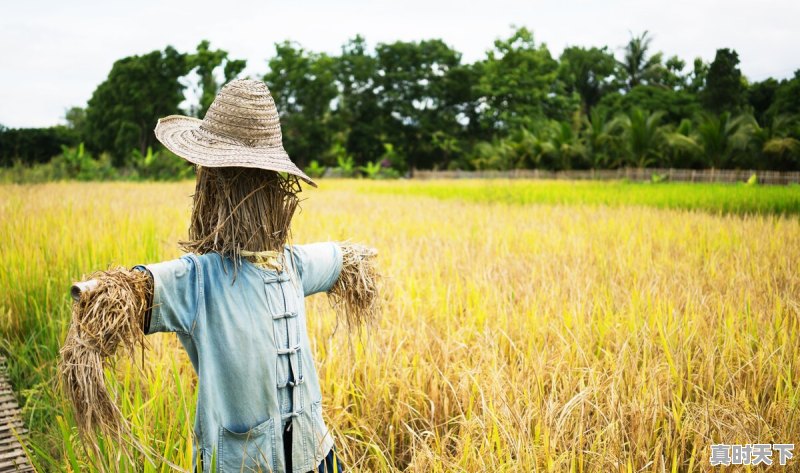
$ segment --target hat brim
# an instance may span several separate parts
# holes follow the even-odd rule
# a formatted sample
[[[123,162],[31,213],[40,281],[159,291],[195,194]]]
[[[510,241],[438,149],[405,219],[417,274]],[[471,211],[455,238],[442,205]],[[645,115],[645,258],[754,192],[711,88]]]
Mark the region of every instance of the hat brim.
[[[263,169],[295,175],[312,186],[317,187],[316,183],[294,164],[282,146],[272,147],[258,147],[248,146],[237,141],[210,133],[200,128],[202,120],[195,118],[177,115],[160,118],[155,129],[155,136],[164,146],[175,154],[192,163],[207,167],[242,167]]]

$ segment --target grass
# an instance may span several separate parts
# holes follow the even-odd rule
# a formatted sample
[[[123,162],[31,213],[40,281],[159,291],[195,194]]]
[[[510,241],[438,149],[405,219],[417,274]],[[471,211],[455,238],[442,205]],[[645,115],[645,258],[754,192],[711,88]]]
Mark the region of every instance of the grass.
[[[326,418],[336,433],[337,448],[352,471],[592,471],[709,471],[710,443],[792,443],[800,436],[800,352],[800,221],[796,216],[797,188],[542,182],[433,182],[322,181],[321,190],[308,189],[293,230],[296,243],[347,238],[376,246],[386,280],[386,309],[375,331],[350,340],[342,330],[334,333],[333,313],[323,295],[308,299],[309,331],[319,372]],[[53,383],[57,353],[69,318],[68,284],[95,269],[169,259],[179,256],[176,242],[187,230],[192,182],[172,183],[0,185],[0,329],[13,383],[20,390],[36,462],[42,471],[169,471],[168,465],[119,462],[112,445],[101,440],[102,455],[91,459],[78,439],[73,415]],[[139,439],[182,467],[189,467],[196,381],[190,363],[173,335],[152,335],[144,364],[123,360],[113,378]],[[657,207],[680,207],[688,202],[695,211]]]
[[[358,187],[365,192],[423,196],[486,203],[575,205],[580,204],[613,206],[636,205],[659,208],[697,210],[715,213],[731,213],[740,214],[765,213],[795,215],[800,213],[800,185],[778,186],[750,186],[742,183],[736,184],[648,183],[616,181],[608,182],[595,181],[493,180],[451,180],[388,182],[378,185],[371,183]]]

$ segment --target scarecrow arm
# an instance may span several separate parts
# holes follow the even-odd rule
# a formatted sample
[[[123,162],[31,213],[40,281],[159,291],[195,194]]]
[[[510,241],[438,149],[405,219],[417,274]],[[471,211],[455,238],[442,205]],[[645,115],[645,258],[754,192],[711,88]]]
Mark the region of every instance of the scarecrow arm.
[[[71,322],[67,337],[60,351],[59,376],[62,386],[74,409],[76,422],[82,434],[90,434],[95,427],[106,433],[119,435],[127,430],[121,413],[105,384],[104,369],[112,363],[114,355],[121,349],[132,358],[138,347],[145,347],[144,335],[147,331],[148,321],[153,292],[153,280],[148,272],[117,268],[92,274],[88,281],[73,286],[72,295],[76,299],[73,305]]]
[[[377,250],[366,246],[347,242],[339,243],[342,255],[342,266],[339,276],[327,293],[339,320],[344,319],[348,329],[364,324],[369,324],[375,320],[380,312],[379,282],[381,278],[376,265]]]

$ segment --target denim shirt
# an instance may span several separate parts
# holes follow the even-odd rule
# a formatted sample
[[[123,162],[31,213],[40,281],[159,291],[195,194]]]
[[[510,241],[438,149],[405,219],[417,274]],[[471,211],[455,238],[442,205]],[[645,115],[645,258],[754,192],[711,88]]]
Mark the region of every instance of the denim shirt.
[[[321,391],[307,332],[304,297],[331,289],[341,270],[342,256],[338,244],[330,242],[285,247],[285,269],[280,272],[263,269],[243,259],[235,279],[231,260],[214,253],[202,255],[187,254],[176,260],[136,267],[149,270],[154,280],[153,308],[148,333],[175,332],[188,354],[199,380],[194,428],[193,465],[197,471],[210,472],[213,457],[218,472],[261,471],[285,472],[282,429],[291,418],[293,473],[304,473],[315,469],[334,444],[322,416]]]

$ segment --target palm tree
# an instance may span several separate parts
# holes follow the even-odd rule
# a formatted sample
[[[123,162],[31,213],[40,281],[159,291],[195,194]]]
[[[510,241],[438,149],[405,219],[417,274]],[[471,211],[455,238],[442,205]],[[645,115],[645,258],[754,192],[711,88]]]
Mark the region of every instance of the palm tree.
[[[660,160],[667,129],[660,123],[664,115],[663,110],[650,113],[637,107],[633,107],[627,115],[622,115],[615,119],[623,131],[622,136],[628,164],[639,168],[643,168]]]
[[[625,47],[625,55],[623,61],[617,61],[618,65],[622,68],[627,78],[627,88],[629,90],[640,84],[649,82],[656,78],[661,67],[662,53],[660,52],[648,57],[648,51],[652,38],[648,36],[648,31],[646,31],[639,37],[632,36],[629,42]]]
[[[580,138],[579,134],[574,131],[570,123],[553,121],[548,127],[548,139],[549,145],[546,152],[553,160],[554,167],[566,170],[572,169],[586,154],[586,149]]]
[[[740,153],[745,151],[749,144],[753,127],[754,120],[751,115],[743,114],[732,117],[729,111],[717,115],[705,112],[697,118],[696,141],[702,148],[708,164],[715,168],[731,167],[735,164]]]
[[[548,149],[548,144],[535,134],[530,131],[527,128],[523,127],[511,133],[509,140],[509,144],[515,156],[515,168],[539,168],[543,152]]]
[[[582,117],[583,131],[583,136],[586,148],[586,153],[592,167],[596,169],[614,167],[618,166],[621,162],[620,156],[621,140],[617,131],[619,128],[619,122],[614,120],[609,120],[607,112],[594,108],[589,115]]]
[[[791,169],[794,163],[800,161],[800,141],[789,135],[796,119],[786,115],[775,116],[766,126],[762,127],[755,120],[751,124],[751,143],[757,154],[762,158],[761,167],[769,169]]]
[[[682,119],[677,128],[668,130],[665,136],[667,148],[667,152],[664,157],[665,164],[671,167],[692,167],[703,154],[703,150],[695,138],[693,123],[688,119]]]

